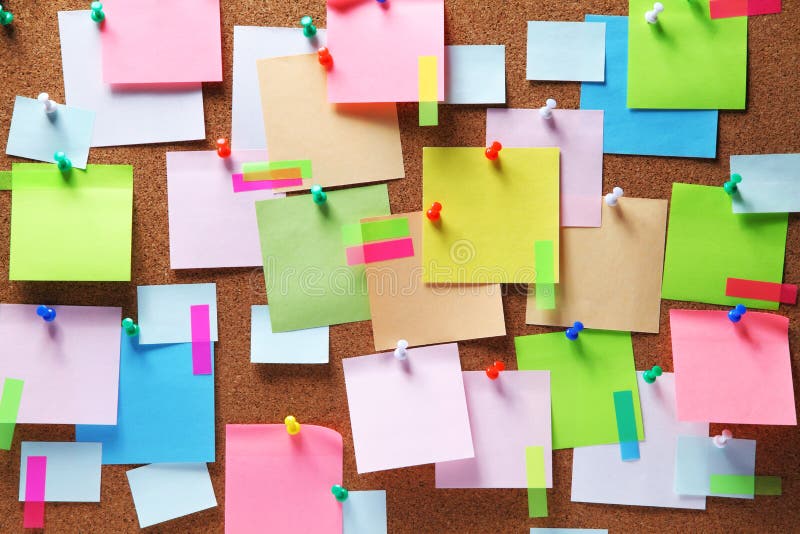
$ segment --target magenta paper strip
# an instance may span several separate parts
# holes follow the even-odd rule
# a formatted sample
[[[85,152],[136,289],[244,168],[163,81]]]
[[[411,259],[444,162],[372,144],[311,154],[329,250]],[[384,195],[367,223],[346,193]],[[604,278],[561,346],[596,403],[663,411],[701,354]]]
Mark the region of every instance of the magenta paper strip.
[[[356,265],[366,263],[372,263],[414,256],[413,240],[410,238],[406,238],[367,244],[347,248],[346,251],[348,265]]]
[[[191,313],[192,358],[193,360],[193,374],[198,375],[204,375],[211,374],[211,351],[209,305],[194,305],[190,307]]]
[[[242,173],[231,174],[234,193],[261,190],[265,190],[289,187],[298,186],[303,186],[303,178],[276,180],[263,180],[245,181]]]
[[[25,497],[23,524],[23,528],[44,528],[44,508],[45,492],[46,470],[47,456],[27,456],[27,463]]]
[[[710,17],[713,19],[760,15],[780,13],[782,8],[781,4],[781,0],[711,0],[709,5],[710,9]]]

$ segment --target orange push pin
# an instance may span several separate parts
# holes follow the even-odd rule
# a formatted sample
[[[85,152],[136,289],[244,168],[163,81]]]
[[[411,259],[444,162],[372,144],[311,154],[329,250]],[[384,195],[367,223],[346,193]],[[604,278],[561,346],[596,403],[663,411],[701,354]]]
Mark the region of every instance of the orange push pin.
[[[216,142],[218,155],[222,158],[228,158],[231,154],[231,148],[229,143],[226,138],[219,138]]]
[[[318,62],[322,65],[327,69],[331,68],[333,63],[333,59],[327,47],[320,47],[318,50]]]
[[[500,371],[505,371],[505,364],[501,361],[496,361],[486,369],[486,373],[488,377],[492,380],[496,380],[498,378]]]
[[[501,142],[495,141],[486,149],[485,154],[488,159],[493,161],[498,158],[499,152],[502,148]]]
[[[438,202],[434,202],[429,210],[427,210],[426,215],[429,220],[436,222],[440,219],[441,215],[442,205]]]
[[[297,421],[295,417],[290,415],[285,418],[284,422],[286,426],[287,433],[291,435],[297,435],[300,431],[300,425]]]

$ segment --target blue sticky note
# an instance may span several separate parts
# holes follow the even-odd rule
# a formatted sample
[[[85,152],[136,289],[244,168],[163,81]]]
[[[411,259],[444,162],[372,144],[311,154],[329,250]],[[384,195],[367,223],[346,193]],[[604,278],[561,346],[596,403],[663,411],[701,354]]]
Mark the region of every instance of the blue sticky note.
[[[574,81],[595,81],[600,82],[604,81],[605,43],[605,24],[596,22],[529,21],[527,35],[527,57],[526,80]]]
[[[127,475],[140,526],[142,528],[218,506],[206,463],[165,463],[148,465],[127,471]]]
[[[76,441],[103,442],[103,464],[134,464],[168,462],[213,462],[215,457],[213,346],[212,342],[212,375],[193,375],[191,343],[164,345],[140,345],[137,337],[128,337],[123,331],[121,345],[118,420],[117,425],[76,425]]]
[[[218,341],[216,284],[212,283],[184,284],[139,286],[137,294],[138,320],[140,331],[139,339],[141,344],[187,343],[192,341],[190,309],[192,305],[209,305],[210,327],[211,341]]]
[[[446,73],[445,104],[502,104],[506,103],[505,80],[505,45],[455,45],[445,47],[445,65]]]
[[[94,127],[95,112],[58,104],[55,112],[47,114],[43,103],[35,99],[17,96],[15,102],[6,150],[6,154],[54,164],[54,153],[59,151],[64,152],[75,168],[86,169],[89,151]]]
[[[605,44],[606,62],[604,83],[582,83],[580,109],[604,110],[604,153],[619,154],[709,158],[715,158],[716,151],[718,110],[660,110],[628,109],[627,104],[628,43],[628,17],[587,15],[585,21],[606,23]]]
[[[52,442],[27,442],[23,441],[21,445],[21,458],[19,492],[18,497],[19,501],[25,501],[28,456],[47,456],[45,480],[45,502],[99,502],[101,487],[101,443]]]
[[[730,174],[738,173],[743,180],[737,185],[738,193],[731,196],[733,213],[775,213],[800,212],[800,153],[788,154],[740,155],[730,155]]]
[[[713,442],[713,438],[700,436],[679,436],[676,454],[675,479],[675,493],[682,495],[691,495],[725,497],[753,499],[753,494],[734,495],[728,494],[717,494],[710,491],[711,475],[738,475],[753,476],[755,471],[756,440],[732,439],[728,440],[725,447],[719,448]]]
[[[347,500],[342,503],[343,525],[342,534],[387,534],[386,492],[381,490],[373,491],[350,491]]]
[[[277,333],[272,332],[269,305],[252,305],[251,310],[251,363],[306,364],[329,363],[329,326]]]
[[[530,528],[530,534],[608,534],[608,529],[592,529],[570,528]]]

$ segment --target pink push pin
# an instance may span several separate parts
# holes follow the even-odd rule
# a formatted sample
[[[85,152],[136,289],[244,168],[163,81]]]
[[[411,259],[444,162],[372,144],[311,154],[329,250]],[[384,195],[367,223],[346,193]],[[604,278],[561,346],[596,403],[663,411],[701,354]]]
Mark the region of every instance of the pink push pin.
[[[714,436],[712,440],[715,446],[719,448],[724,448],[727,444],[728,441],[732,439],[732,431],[726,429],[721,432],[721,435]]]

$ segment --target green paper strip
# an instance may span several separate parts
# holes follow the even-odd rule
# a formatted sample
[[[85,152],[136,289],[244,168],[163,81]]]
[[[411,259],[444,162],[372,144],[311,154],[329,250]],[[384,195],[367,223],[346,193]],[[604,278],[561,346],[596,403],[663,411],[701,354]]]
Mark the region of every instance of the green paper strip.
[[[525,448],[526,470],[526,477],[528,489],[528,499],[529,517],[548,517],[546,489],[545,465],[544,458],[544,447],[540,446],[529,446]]]
[[[554,253],[553,242],[549,240],[543,240],[541,241],[536,241],[534,245],[536,272],[535,297],[536,308],[544,310],[556,309],[555,294]]]
[[[11,190],[11,179],[12,171],[0,171],[0,190]]]
[[[6,450],[10,450],[13,438],[24,382],[23,380],[11,378],[6,378],[3,386],[2,397],[0,397],[0,449]]]
[[[782,482],[780,477],[772,476],[732,475],[710,474],[710,492],[715,494],[732,495],[782,495]]]
[[[633,407],[633,400],[632,391],[627,390],[623,391],[616,391],[613,394],[618,434],[620,442],[638,442],[635,415]]]
[[[311,160],[290,160],[259,162],[252,162],[244,163],[242,167],[243,181],[253,181],[255,178],[248,179],[248,174],[250,173],[267,171],[290,168],[300,168],[301,172],[301,177],[303,180],[312,178]]]
[[[546,517],[548,516],[548,512],[546,490],[545,488],[528,488],[528,501],[529,517],[533,518]]]
[[[345,246],[351,246],[358,245],[369,242],[401,238],[410,236],[410,231],[407,218],[395,218],[378,221],[374,221],[358,224],[350,224],[342,226],[342,237]]]
[[[419,126],[438,126],[438,102],[419,102]]]

